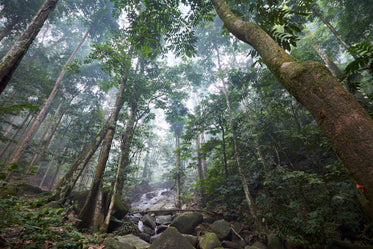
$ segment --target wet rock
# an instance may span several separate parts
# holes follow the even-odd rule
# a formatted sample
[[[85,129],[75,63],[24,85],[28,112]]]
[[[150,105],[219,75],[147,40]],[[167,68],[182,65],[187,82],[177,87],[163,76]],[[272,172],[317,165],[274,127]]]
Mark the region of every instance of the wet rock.
[[[220,247],[221,247],[221,243],[218,237],[215,233],[206,233],[199,241],[199,247],[202,249],[214,249]]]
[[[139,238],[149,243],[150,243],[151,235],[146,233],[140,233],[139,236]]]
[[[211,226],[211,230],[217,235],[220,240],[228,238],[231,233],[231,227],[230,223],[224,220],[217,220],[219,221],[215,221]]]
[[[180,234],[176,228],[171,227],[166,230],[153,242],[149,248],[150,249],[195,249],[191,243],[184,237]]]
[[[150,235],[151,236],[155,235],[155,230],[147,226],[144,226],[143,228],[143,232]]]
[[[191,234],[195,235],[196,234],[195,227],[201,223],[202,223],[203,219],[203,217],[201,213],[193,212],[186,212],[176,217],[172,223],[171,222],[171,226],[176,227],[180,233]]]

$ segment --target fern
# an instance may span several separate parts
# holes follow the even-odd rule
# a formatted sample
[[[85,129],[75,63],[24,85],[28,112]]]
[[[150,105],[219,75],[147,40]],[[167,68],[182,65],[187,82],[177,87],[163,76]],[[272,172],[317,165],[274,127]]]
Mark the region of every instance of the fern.
[[[364,42],[356,44],[352,46],[348,49],[348,52],[352,55],[354,55],[358,57],[346,67],[345,72],[347,75],[351,75],[359,71],[364,70],[368,70],[371,75],[373,75],[373,44],[367,43],[369,42],[364,41]]]

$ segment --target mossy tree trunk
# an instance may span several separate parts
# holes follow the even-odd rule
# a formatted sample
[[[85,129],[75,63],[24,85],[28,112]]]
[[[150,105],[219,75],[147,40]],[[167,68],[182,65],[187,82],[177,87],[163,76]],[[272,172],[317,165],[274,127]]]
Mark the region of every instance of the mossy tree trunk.
[[[28,50],[28,49],[44,24],[47,19],[49,15],[55,8],[59,0],[46,0],[37,13],[27,28],[23,33],[16,41],[6,55],[1,59],[0,64],[0,94],[2,93],[22,59]]]
[[[368,200],[373,204],[373,121],[365,110],[331,73],[324,65],[314,61],[298,62],[287,53],[265,32],[256,23],[245,22],[238,18],[228,9],[223,0],[211,0],[214,6],[216,11],[229,31],[239,39],[252,46],[259,54],[269,69],[276,77],[283,86],[302,104],[308,109],[327,138],[330,144],[335,152],[357,182],[365,187],[365,193]]]
[[[95,173],[89,193],[84,205],[82,209],[79,214],[79,218],[81,221],[78,226],[81,228],[88,228],[93,226],[92,222],[94,217],[97,217],[97,215],[94,208],[99,200],[99,195],[102,191],[103,176],[106,166],[110,151],[113,138],[115,133],[116,127],[116,123],[118,119],[119,113],[124,103],[124,91],[127,81],[127,76],[122,78],[119,90],[117,94],[114,110],[112,116],[111,114],[110,126],[107,127],[107,131],[102,145]]]

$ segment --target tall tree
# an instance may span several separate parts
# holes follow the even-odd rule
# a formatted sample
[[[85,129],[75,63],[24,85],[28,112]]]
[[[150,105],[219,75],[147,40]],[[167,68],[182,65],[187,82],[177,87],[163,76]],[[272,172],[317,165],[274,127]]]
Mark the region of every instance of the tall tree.
[[[324,65],[316,62],[297,62],[266,33],[255,23],[243,21],[231,12],[223,0],[210,0],[219,16],[228,30],[239,39],[253,47],[261,57],[263,61],[285,88],[301,103],[308,109],[329,141],[332,147],[347,168],[358,183],[366,187],[366,195],[369,201],[373,202],[373,183],[371,180],[373,176],[373,166],[371,156],[373,153],[373,121],[368,114],[346,90],[342,86]]]
[[[27,28],[23,33],[17,40],[12,47],[7,53],[0,61],[0,95],[4,90],[25,54],[47,19],[49,15],[55,8],[59,0],[46,0],[37,13]]]

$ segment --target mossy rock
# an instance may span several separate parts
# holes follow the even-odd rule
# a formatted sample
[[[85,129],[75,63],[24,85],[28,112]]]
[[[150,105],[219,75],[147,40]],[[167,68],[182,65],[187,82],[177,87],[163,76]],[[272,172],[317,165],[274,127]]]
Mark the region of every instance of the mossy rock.
[[[195,227],[199,225],[203,221],[203,217],[201,213],[195,212],[186,212],[182,214],[178,216],[177,216],[171,224],[171,226],[176,227],[180,233],[191,234],[195,235],[196,233]]]
[[[217,235],[219,239],[224,239],[228,238],[231,233],[231,227],[230,223],[224,220],[216,220],[211,226],[211,230]]]
[[[190,243],[188,239],[182,236],[177,229],[173,227],[170,227],[164,231],[153,243],[149,248],[150,249],[195,249],[195,247]]]
[[[202,237],[199,242],[199,247],[202,249],[214,249],[220,247],[221,247],[221,243],[218,237],[215,233],[206,233],[205,236]]]
[[[106,238],[103,244],[105,245],[105,249],[136,249],[136,247],[127,243],[123,242],[121,242],[118,240],[114,238]]]

